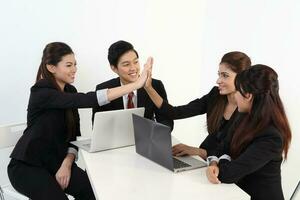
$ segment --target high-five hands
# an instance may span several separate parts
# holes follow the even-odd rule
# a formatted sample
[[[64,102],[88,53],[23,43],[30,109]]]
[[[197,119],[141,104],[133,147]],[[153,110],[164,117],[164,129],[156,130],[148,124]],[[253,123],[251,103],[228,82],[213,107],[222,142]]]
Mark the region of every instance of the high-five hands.
[[[145,85],[148,80],[149,73],[150,74],[151,74],[153,63],[153,59],[154,58],[150,57],[146,60],[148,61],[144,64],[144,68],[140,76],[137,81],[137,83],[139,87],[139,88],[145,86]]]

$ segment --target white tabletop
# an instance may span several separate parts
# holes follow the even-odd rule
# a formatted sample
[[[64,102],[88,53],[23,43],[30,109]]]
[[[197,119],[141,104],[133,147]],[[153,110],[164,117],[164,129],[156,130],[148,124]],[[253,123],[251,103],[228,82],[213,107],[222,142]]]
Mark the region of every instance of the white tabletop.
[[[205,168],[175,173],[139,155],[135,151],[135,146],[122,148],[95,153],[91,153],[81,150],[81,154],[85,163],[87,171],[89,177],[95,194],[97,199],[106,200],[124,199],[127,200],[152,200],[161,199],[166,200],[187,199],[191,200],[195,199],[226,200],[239,200],[250,199],[250,197],[238,187],[234,184],[211,184],[207,179],[205,173]]]

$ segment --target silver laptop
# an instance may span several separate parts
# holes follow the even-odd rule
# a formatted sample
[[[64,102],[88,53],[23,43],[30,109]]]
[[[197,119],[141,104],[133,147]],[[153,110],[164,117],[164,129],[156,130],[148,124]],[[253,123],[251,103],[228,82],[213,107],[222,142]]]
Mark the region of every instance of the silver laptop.
[[[205,161],[198,160],[190,156],[178,157],[173,156],[172,153],[171,130],[170,127],[164,125],[142,117],[134,114],[132,115],[133,121],[136,152],[141,155],[161,165],[174,172],[178,172],[193,169],[207,166]]]
[[[73,144],[89,152],[94,152],[112,149],[128,146],[134,145],[134,138],[132,116],[133,113],[139,116],[143,116],[144,114],[145,108],[136,108],[132,109],[126,109],[101,112],[95,113],[93,129],[92,130],[91,138],[89,139],[70,142]]]

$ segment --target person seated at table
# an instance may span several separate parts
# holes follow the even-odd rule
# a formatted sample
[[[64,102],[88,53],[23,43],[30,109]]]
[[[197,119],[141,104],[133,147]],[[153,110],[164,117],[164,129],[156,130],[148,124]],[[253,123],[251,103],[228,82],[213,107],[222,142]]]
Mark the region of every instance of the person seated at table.
[[[54,42],[47,45],[44,49],[42,58],[36,79],[36,83],[32,86],[29,100],[27,116],[27,127],[15,147],[10,157],[12,158],[8,166],[8,174],[11,184],[17,191],[33,200],[68,200],[66,193],[72,195],[75,199],[86,200],[91,200],[95,198],[89,179],[86,173],[73,162],[77,156],[77,148],[69,142],[76,140],[76,136],[80,136],[79,117],[77,108],[90,108],[97,105],[101,106],[129,92],[144,86],[147,76],[147,64],[141,76],[134,82],[123,86],[86,93],[78,93],[75,87],[70,84],[74,82],[77,66],[73,51],[67,44],[60,42]]]
[[[279,93],[278,74],[271,68],[264,65],[256,65],[236,75],[235,86],[237,90],[235,97],[239,111],[244,115],[230,130],[227,135],[226,142],[215,156],[207,157],[210,165],[207,169],[207,176],[209,181],[213,183],[235,183],[242,189],[250,195],[252,200],[264,200],[268,199],[277,200],[284,200],[281,182],[281,171],[280,169],[283,158],[286,160],[291,139],[291,131],[289,125]]]
[[[201,144],[199,148],[190,146],[183,144],[178,144],[172,147],[172,151],[174,156],[197,155],[206,160],[207,155],[212,155],[218,145],[226,135],[228,129],[237,116],[237,106],[234,97],[235,90],[234,83],[234,79],[237,74],[238,73],[250,67],[251,61],[249,57],[244,53],[235,51],[224,54],[220,62],[218,72],[218,78],[216,82],[218,86],[213,87],[209,93],[200,98],[194,100],[185,105],[177,106],[173,106],[166,101],[163,96],[160,96],[152,86],[151,81],[151,74],[148,75],[148,79],[144,87],[157,108],[159,108],[159,112],[171,119],[182,119],[198,115],[207,114],[207,129],[209,134]],[[185,91],[179,91],[181,95]]]
[[[128,42],[120,40],[114,43],[109,47],[108,52],[108,60],[110,64],[112,71],[118,75],[118,77],[104,82],[96,86],[96,91],[104,88],[110,88],[135,82],[138,79],[140,70],[139,56],[137,51],[134,49],[133,45]],[[153,120],[155,119],[156,121],[166,125],[173,129],[173,120],[169,119],[163,115],[157,112],[157,109],[147,94],[144,88],[139,89],[134,91],[119,98],[118,98],[103,106],[97,106],[93,108],[92,122],[94,119],[95,112],[99,112],[112,110],[127,109],[141,107],[145,107],[144,117]],[[162,81],[153,78],[153,86],[158,93],[167,101],[167,94],[164,87]]]

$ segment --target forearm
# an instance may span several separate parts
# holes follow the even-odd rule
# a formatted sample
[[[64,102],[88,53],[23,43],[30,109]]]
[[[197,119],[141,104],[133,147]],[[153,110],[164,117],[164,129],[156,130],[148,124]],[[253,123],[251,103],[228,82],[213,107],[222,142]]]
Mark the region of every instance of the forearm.
[[[163,101],[162,97],[159,95],[153,87],[148,87],[146,88],[145,86],[145,89],[151,99],[157,108],[161,108]]]
[[[131,83],[121,86],[113,88],[108,89],[107,93],[107,97],[108,101],[111,101],[118,98],[135,90],[138,89],[138,85],[135,83]]]
[[[75,159],[75,155],[71,153],[68,153],[64,160],[63,161],[62,166],[64,166],[70,168],[71,168],[72,165]]]

